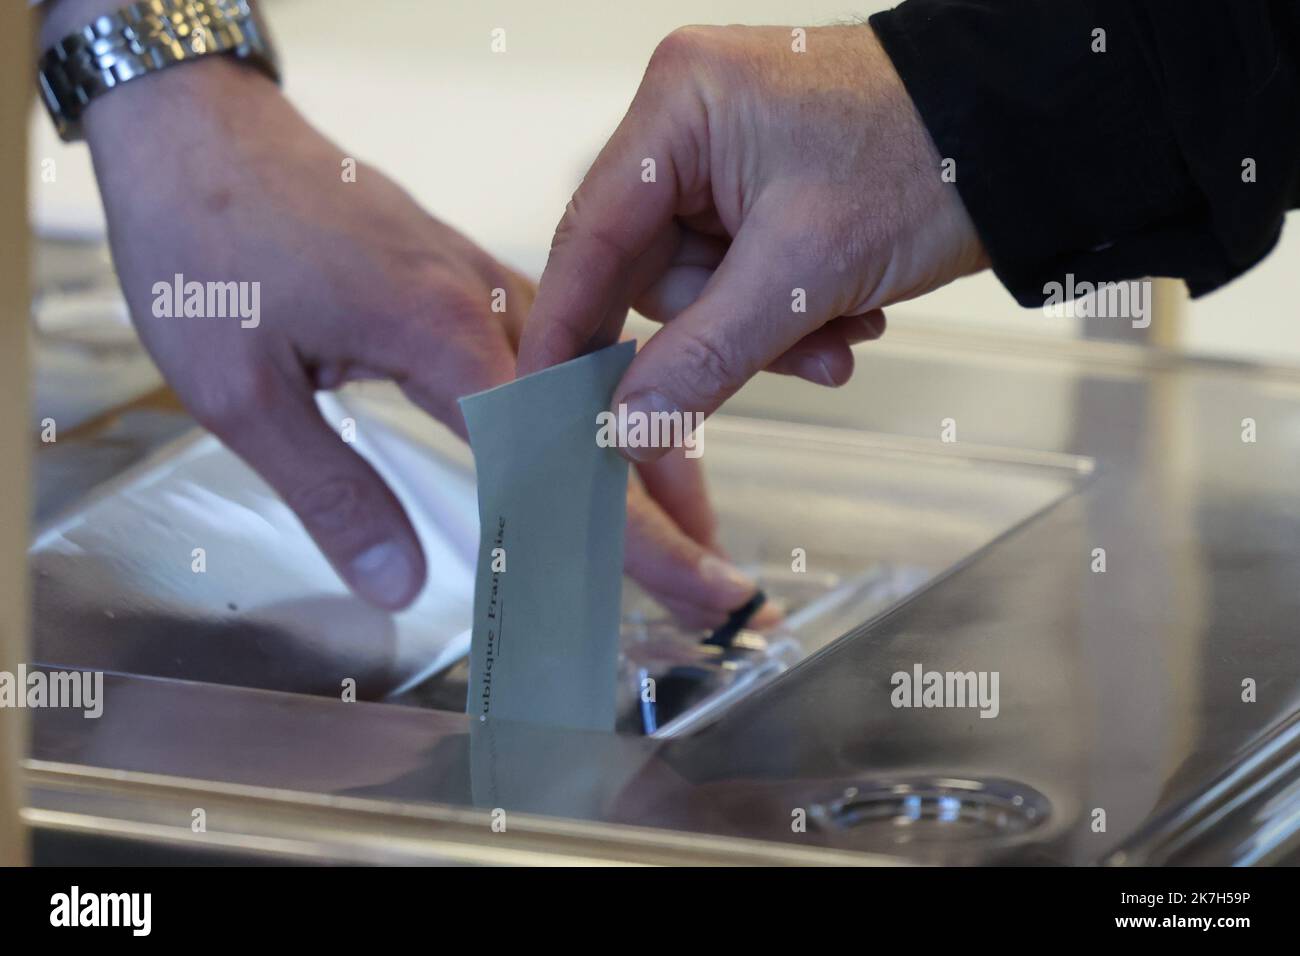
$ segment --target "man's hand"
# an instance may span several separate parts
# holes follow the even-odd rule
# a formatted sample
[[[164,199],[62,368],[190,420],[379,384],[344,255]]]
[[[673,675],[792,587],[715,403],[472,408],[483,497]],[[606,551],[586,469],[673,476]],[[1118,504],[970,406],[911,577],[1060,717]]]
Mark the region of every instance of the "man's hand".
[[[312,393],[358,378],[392,378],[422,409],[464,435],[457,398],[513,378],[518,331],[533,299],[532,284],[417,207],[408,195],[374,168],[359,164],[350,177],[346,154],[315,131],[260,72],[216,56],[134,81],[91,104],[84,121],[106,209],[116,267],[143,342],[187,407],[280,493],[345,581],[370,601],[395,610],[411,602],[426,579],[420,543],[398,501],[369,464],[351,450],[318,414]],[[714,529],[698,474],[666,461],[631,499],[629,572],[694,623],[715,623],[752,594],[754,583],[708,560]],[[188,282],[259,282],[260,321],[155,315],[155,283],[171,284],[178,273]]]
[[[803,53],[788,28],[692,27],[676,31],[658,46],[628,113],[581,184],[558,227],[521,347],[519,370],[523,375],[614,341],[629,305],[666,325],[639,353],[616,392],[612,405],[628,404],[629,411],[711,413],[760,369],[789,373],[825,385],[842,385],[853,371],[852,343],[879,337],[885,325],[881,307],[916,296],[988,264],[954,186],[941,180],[941,161],[888,58],[867,25],[808,29]],[[627,449],[641,462],[662,455],[663,448]]]

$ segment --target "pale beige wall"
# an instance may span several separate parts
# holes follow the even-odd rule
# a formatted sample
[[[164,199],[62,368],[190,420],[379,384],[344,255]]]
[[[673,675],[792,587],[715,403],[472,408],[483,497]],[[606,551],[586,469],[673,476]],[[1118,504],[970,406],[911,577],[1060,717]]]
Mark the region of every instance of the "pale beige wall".
[[[0,450],[0,640],[0,669],[13,673],[19,661],[26,659],[26,586],[25,557],[27,534],[29,439],[27,433],[27,320],[26,123],[31,95],[29,12],[23,3],[0,2]],[[0,864],[15,865],[26,861],[26,848],[17,819],[20,800],[17,765],[25,746],[23,711],[0,708]]]
[[[1185,345],[1191,351],[1203,354],[1300,366],[1300,267],[1300,211],[1289,214],[1280,244],[1257,268],[1237,281],[1202,299],[1186,304]]]

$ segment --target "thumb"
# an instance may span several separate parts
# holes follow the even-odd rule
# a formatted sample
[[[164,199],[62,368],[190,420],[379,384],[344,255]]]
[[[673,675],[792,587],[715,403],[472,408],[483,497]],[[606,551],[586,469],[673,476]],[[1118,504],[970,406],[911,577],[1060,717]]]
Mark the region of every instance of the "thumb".
[[[425,562],[418,539],[400,503],[371,465],[349,448],[321,417],[306,382],[300,387],[282,377],[276,369],[265,369],[253,375],[253,383],[234,400],[198,403],[196,417],[253,468],[279,494],[344,581],[363,598],[385,609],[397,610],[412,602],[425,581]]]

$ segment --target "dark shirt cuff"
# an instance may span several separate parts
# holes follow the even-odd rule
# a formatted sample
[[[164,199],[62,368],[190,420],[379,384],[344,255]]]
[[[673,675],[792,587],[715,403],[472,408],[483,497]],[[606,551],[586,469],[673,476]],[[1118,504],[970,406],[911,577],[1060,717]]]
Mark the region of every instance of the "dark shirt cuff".
[[[1103,282],[1151,276],[1183,277],[1195,295],[1212,290],[1250,268],[1273,247],[1297,190],[1296,80],[1287,21],[1280,26],[1267,0],[910,0],[869,20],[894,64],[942,156],[956,161],[956,187],[990,255],[996,275],[1023,306],[1042,306],[1045,285],[1073,272],[1077,282]],[[1242,182],[1242,160],[1256,158],[1257,182]],[[1105,29],[1105,52],[1093,52],[1095,29]]]

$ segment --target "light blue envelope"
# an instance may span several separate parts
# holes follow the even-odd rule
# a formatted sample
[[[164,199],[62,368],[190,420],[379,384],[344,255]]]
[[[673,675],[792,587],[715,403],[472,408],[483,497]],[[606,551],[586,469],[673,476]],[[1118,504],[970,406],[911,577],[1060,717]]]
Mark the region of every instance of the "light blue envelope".
[[[627,341],[460,400],[476,462],[480,526],[467,713],[481,719],[495,718],[601,731],[613,731],[628,467],[615,448],[597,446],[597,416],[608,409],[614,390],[635,353],[635,344]]]

